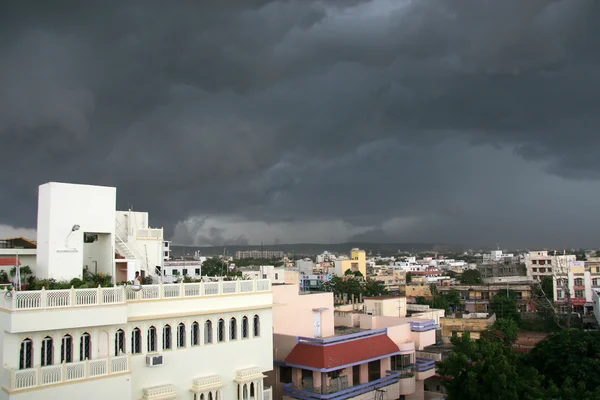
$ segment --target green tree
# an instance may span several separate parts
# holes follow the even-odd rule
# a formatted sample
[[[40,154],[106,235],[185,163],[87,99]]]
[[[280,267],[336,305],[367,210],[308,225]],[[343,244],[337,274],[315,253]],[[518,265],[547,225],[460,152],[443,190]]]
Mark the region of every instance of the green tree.
[[[525,358],[525,364],[536,369],[558,387],[562,387],[570,379],[571,384],[576,383],[571,390],[577,393],[595,390],[600,387],[600,333],[571,329],[550,334],[546,339],[539,343]],[[582,382],[584,387],[579,387]]]
[[[489,338],[497,339],[501,340],[504,344],[508,346],[512,346],[516,341],[519,331],[519,327],[513,319],[509,318],[500,318],[493,323],[488,330],[487,334]]]
[[[516,296],[513,291],[507,291],[501,290],[490,300],[489,307],[492,312],[496,314],[497,319],[504,318],[508,318],[512,319],[517,323],[521,321],[521,316],[519,312],[518,312]]]
[[[353,271],[349,269],[345,271],[344,275],[347,276],[352,276],[360,278],[364,277],[362,273],[359,271]]]
[[[358,297],[362,292],[362,286],[360,280],[352,276],[338,277],[340,276],[333,276],[330,281],[326,282],[323,286],[323,290],[332,292],[338,296],[343,296],[345,293],[349,297],[353,296]]]
[[[481,275],[479,271],[475,269],[471,269],[465,271],[461,274],[459,279],[461,284],[468,285],[482,284],[483,282]]]
[[[452,378],[444,382],[448,395],[448,399],[472,400],[493,399],[503,400],[532,399],[540,399],[541,385],[533,370],[527,370],[527,385],[522,381],[523,374],[518,367],[518,355],[501,341],[482,339],[475,341],[470,339],[470,335],[466,333],[459,337],[455,336],[450,340],[454,346],[453,351],[446,360],[440,363],[438,369],[440,375]]]
[[[388,291],[386,287],[384,282],[368,278],[367,279],[364,284],[363,295],[366,296],[380,296],[386,294]]]
[[[412,280],[412,274],[409,272],[407,272],[405,276],[406,283],[407,285],[411,284]]]
[[[230,269],[227,262],[217,257],[213,257],[204,261],[202,265],[202,276],[221,276],[233,278],[234,277],[242,276],[242,272],[236,268],[237,269]]]

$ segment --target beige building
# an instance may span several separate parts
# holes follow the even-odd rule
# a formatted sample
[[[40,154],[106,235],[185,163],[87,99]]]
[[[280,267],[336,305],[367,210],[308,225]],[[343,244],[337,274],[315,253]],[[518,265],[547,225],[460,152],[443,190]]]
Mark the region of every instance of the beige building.
[[[494,313],[491,317],[486,313],[471,313],[469,314],[457,314],[451,317],[441,318],[440,323],[442,331],[442,341],[445,343],[450,343],[450,340],[454,334],[460,337],[464,333],[469,332],[472,339],[479,339],[481,333],[487,330],[490,325],[497,319]]]
[[[406,297],[402,296],[382,296],[380,297],[364,297],[364,310],[367,315],[392,317],[406,317],[407,305]]]
[[[406,296],[413,297],[431,297],[431,292],[430,285],[426,284],[416,284],[412,285],[406,285],[405,290],[405,292]]]

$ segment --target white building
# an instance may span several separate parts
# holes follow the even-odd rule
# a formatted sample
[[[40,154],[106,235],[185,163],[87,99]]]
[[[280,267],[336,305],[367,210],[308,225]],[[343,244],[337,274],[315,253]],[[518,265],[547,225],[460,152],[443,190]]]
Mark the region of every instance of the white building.
[[[309,275],[313,274],[314,264],[312,260],[310,259],[302,259],[300,260],[296,260],[295,262],[295,266],[301,274],[305,275]]]
[[[163,266],[164,258],[164,250],[165,246],[162,228],[151,228],[149,225],[149,216],[147,212],[135,212],[130,210],[128,211],[116,211],[115,216],[115,249],[117,253],[123,257],[120,261],[128,264],[127,270],[137,270],[142,271],[143,275],[156,277]],[[128,273],[129,280],[133,279]]]
[[[319,263],[335,261],[336,260],[336,256],[335,255],[328,252],[329,251],[325,251],[321,254],[316,256],[316,262]]]
[[[510,253],[505,253],[504,254],[502,250],[492,250],[489,254],[487,253],[483,254],[483,263],[490,263],[507,261],[511,261],[515,258],[514,254]],[[536,253],[538,252],[533,252]]]
[[[186,277],[194,279],[200,279],[202,275],[202,261],[200,260],[185,261],[177,260],[170,261],[164,261],[164,265],[162,269],[162,283],[171,283],[176,282]]]
[[[43,398],[100,400],[109,399],[153,400],[164,399],[224,400],[241,398],[272,399],[271,391],[263,385],[264,373],[273,369],[272,320],[272,291],[268,280],[143,285],[140,289],[122,286],[81,289],[0,292],[0,355],[3,368],[0,399],[30,400]],[[84,266],[114,276],[115,268],[114,249],[116,189],[112,188],[51,183],[40,186],[38,217],[38,262],[34,273],[39,277],[67,280],[82,276]]]
[[[557,274],[565,274],[570,263],[576,261],[576,255],[562,255],[550,254],[546,251],[532,251],[525,255],[525,263],[527,271],[527,276],[534,280],[541,281],[543,277],[551,277]]]
[[[164,241],[163,252],[163,260],[166,261],[170,260],[171,256],[171,247],[172,241]]]

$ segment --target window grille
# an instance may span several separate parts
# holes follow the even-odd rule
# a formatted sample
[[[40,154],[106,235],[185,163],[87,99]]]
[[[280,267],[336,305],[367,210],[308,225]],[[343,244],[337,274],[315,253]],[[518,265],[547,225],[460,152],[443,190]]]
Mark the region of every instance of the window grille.
[[[171,328],[168,324],[164,326],[163,331],[163,350],[168,350],[172,348],[172,345]]]
[[[231,318],[230,321],[230,336],[229,334],[230,340],[236,340],[237,338],[237,322],[235,318]]]
[[[186,333],[185,326],[182,322],[178,325],[177,332],[177,346],[178,348],[182,348],[186,346]]]
[[[148,330],[148,337],[147,342],[148,352],[156,352],[157,350],[157,334],[155,326],[151,326]]]
[[[27,338],[22,341],[20,351],[20,356],[19,369],[23,369],[32,368],[33,364],[33,343],[31,339]]]
[[[192,346],[196,346],[199,345],[199,326],[198,322],[194,321],[192,324],[191,329],[191,344]]]
[[[91,359],[91,338],[90,334],[86,332],[81,336],[80,341],[80,361],[84,361],[87,359]]]
[[[213,341],[212,337],[213,333],[212,322],[209,320],[207,320],[205,324],[205,328],[204,343],[207,344],[211,344]]]
[[[115,335],[115,356],[118,356],[125,353],[125,333],[122,329],[118,329]]]
[[[73,343],[72,336],[67,334],[62,338],[61,349],[61,363],[65,362],[66,363],[74,362],[73,361]]]

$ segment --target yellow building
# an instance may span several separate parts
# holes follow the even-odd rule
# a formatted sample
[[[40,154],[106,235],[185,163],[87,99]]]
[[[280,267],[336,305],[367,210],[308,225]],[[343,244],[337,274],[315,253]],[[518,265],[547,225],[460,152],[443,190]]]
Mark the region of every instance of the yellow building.
[[[432,293],[431,292],[430,285],[424,284],[418,284],[416,285],[406,285],[405,288],[405,292],[406,296],[413,297],[431,297]]]
[[[351,259],[347,260],[335,260],[335,275],[342,276],[346,274],[346,271],[357,272],[357,271],[361,273],[363,277],[367,277],[366,268],[366,252],[362,250],[356,248],[351,250]]]

